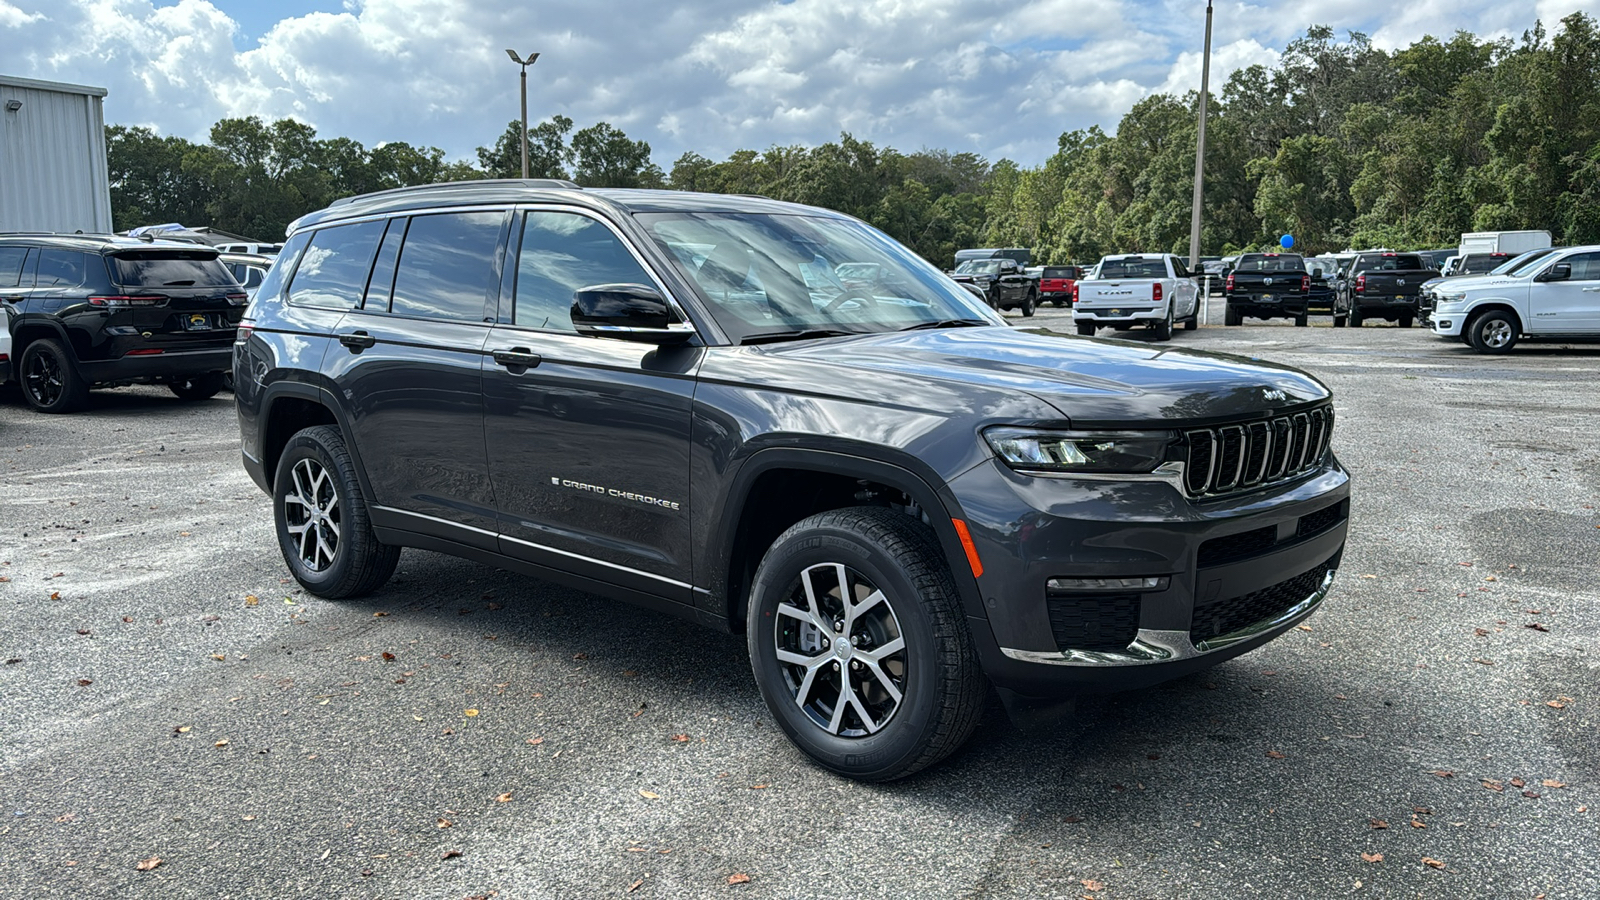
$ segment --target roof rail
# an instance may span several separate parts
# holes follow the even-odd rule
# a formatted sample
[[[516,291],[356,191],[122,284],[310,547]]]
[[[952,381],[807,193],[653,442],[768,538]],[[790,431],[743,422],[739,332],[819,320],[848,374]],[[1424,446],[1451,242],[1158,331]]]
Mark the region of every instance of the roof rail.
[[[531,178],[527,179],[485,179],[436,183],[395,188],[337,199],[329,207],[340,206],[371,198],[414,192],[446,192],[479,188],[487,186],[513,186],[538,189],[555,189],[582,190],[580,186],[570,180],[547,178]]]

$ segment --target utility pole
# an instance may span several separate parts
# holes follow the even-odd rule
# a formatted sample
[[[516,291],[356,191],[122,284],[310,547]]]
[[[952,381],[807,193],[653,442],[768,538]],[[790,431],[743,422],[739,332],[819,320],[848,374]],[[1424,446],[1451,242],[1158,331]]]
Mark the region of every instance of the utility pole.
[[[535,63],[540,54],[536,52],[531,54],[525,59],[520,58],[516,52],[508,48],[506,52],[510,58],[521,66],[521,174],[523,179],[527,179],[529,175],[528,142],[527,87],[527,68]]]
[[[1201,216],[1203,193],[1203,171],[1206,141],[1209,88],[1209,64],[1212,34],[1213,9],[1211,0],[1207,1],[1201,89],[1199,99],[1199,114],[1192,208],[1189,262],[1190,271],[1195,271],[1199,265],[1201,230]]]

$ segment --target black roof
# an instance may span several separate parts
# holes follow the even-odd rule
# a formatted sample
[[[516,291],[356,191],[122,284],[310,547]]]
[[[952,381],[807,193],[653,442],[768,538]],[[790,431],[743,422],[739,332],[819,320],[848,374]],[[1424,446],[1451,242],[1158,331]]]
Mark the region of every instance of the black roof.
[[[166,249],[196,251],[213,251],[211,246],[177,241],[147,240],[112,234],[0,232],[0,244],[22,244],[30,246],[53,247],[90,252],[108,253],[126,250]]]
[[[341,199],[324,209],[304,215],[288,226],[291,232],[325,222],[425,208],[554,201],[596,210],[625,213],[646,212],[707,212],[780,213],[840,216],[832,211],[753,196],[642,189],[586,189],[559,179],[493,179],[435,184],[389,190]]]

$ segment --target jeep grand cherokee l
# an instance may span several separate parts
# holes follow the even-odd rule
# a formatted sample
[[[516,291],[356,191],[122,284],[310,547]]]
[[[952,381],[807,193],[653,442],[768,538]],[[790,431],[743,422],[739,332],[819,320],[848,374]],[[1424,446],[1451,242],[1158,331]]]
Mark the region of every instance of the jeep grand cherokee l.
[[[63,413],[82,408],[92,387],[139,383],[165,383],[180,399],[206,399],[221,390],[232,359],[232,343],[247,297],[213,249],[184,244],[95,235],[0,235],[0,301],[9,313],[15,374],[27,402],[40,412]]]
[[[348,199],[300,219],[251,305],[234,353],[244,467],[273,501],[277,539],[291,574],[314,595],[342,599],[377,590],[393,572],[402,546],[438,550],[745,633],[756,683],[779,724],[800,749],[831,770],[871,781],[898,778],[938,761],[969,737],[991,683],[1014,712],[1085,692],[1135,689],[1211,666],[1268,642],[1313,612],[1328,594],[1345,543],[1349,480],[1329,448],[1334,417],[1328,390],[1308,375],[1271,363],[1017,329],[894,240],[843,214],[760,198],[633,190],[585,190],[557,181],[490,181],[404,189]],[[877,265],[876,288],[846,286],[834,273]]]

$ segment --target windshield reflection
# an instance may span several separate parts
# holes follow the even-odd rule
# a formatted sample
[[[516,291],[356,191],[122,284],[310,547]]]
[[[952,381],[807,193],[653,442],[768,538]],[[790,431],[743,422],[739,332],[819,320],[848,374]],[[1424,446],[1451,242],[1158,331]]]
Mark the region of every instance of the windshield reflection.
[[[684,277],[696,287],[711,314],[736,343],[757,338],[811,337],[821,333],[870,333],[894,331],[925,323],[950,322],[1004,325],[1004,320],[921,258],[878,231],[856,221],[824,215],[705,213],[640,213],[636,217]]]

